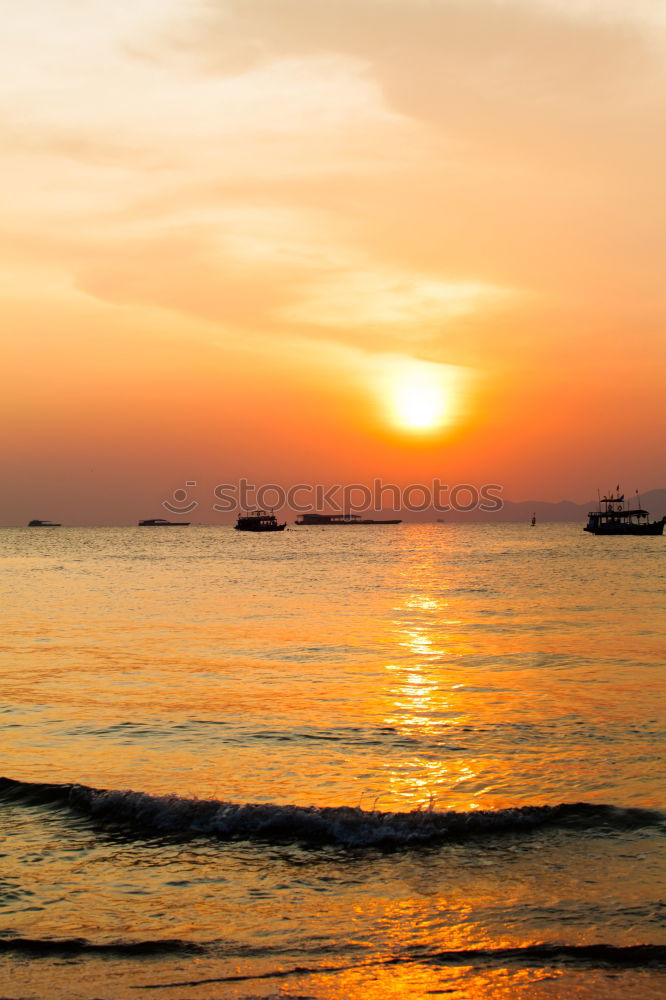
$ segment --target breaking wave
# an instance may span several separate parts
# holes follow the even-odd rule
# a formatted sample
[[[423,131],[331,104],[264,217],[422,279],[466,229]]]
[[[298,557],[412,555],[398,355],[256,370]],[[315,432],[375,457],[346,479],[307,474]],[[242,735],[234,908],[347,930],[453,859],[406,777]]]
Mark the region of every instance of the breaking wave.
[[[426,948],[408,949],[412,953],[372,958],[352,963],[286,967],[258,972],[249,972],[169,983],[161,986],[193,986],[216,983],[283,978],[293,976],[325,974],[371,966],[389,966],[415,964],[450,966],[463,965],[487,967],[545,967],[565,964],[592,967],[613,967],[617,969],[645,968],[662,969],[666,964],[666,946],[651,944],[616,946],[605,944],[571,945],[543,942],[508,948],[476,948],[433,951]],[[170,954],[215,956],[219,943],[198,944],[178,939],[127,941],[97,943],[81,938],[64,939],[11,937],[0,939],[0,955],[13,953],[36,958],[67,956],[104,955],[129,959]]]
[[[284,966],[259,972],[249,972],[155,984],[146,984],[142,989],[177,987],[188,987],[255,980],[287,979],[293,976],[324,975],[356,969],[416,964],[447,966],[460,965],[485,968],[503,968],[520,967],[543,968],[566,965],[593,968],[611,968],[617,971],[629,969],[652,969],[660,972],[666,963],[666,946],[648,944],[619,947],[606,944],[595,944],[579,946],[553,943],[541,943],[512,948],[447,950],[443,952],[423,952],[417,955],[402,955],[383,958],[379,956],[360,962],[319,966]]]
[[[26,805],[66,807],[105,825],[146,834],[168,834],[193,837],[206,836],[220,839],[271,842],[291,842],[316,845],[332,844],[348,847],[407,847],[495,834],[527,832],[544,827],[623,830],[663,826],[666,821],[664,813],[652,810],[583,803],[518,807],[492,811],[477,810],[468,812],[421,810],[398,812],[367,811],[357,807],[308,807],[267,804],[247,804],[154,795],[128,790],[103,790],[75,784],[28,783],[0,777],[0,801],[20,803]]]
[[[30,956],[73,955],[84,953],[133,957],[131,956],[158,955],[169,953],[200,954],[206,951],[205,946],[178,939],[148,940],[121,942],[95,943],[82,938],[53,939],[45,938],[6,937],[0,939],[0,953],[16,953]]]

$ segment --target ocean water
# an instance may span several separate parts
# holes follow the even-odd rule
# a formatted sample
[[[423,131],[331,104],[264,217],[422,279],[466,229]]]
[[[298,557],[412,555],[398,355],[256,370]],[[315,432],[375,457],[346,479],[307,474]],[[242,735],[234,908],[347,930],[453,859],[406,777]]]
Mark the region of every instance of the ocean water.
[[[666,995],[664,872],[664,595],[666,539],[594,538],[575,525],[431,525],[295,528],[276,535],[250,536],[228,528],[0,529],[0,749],[0,995],[18,1000],[97,1000],[290,997],[347,1000],[445,996],[461,998],[661,998]]]

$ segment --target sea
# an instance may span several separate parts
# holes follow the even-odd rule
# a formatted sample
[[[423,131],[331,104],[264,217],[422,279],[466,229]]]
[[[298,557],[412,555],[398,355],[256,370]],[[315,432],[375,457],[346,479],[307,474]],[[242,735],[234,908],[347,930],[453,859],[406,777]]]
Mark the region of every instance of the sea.
[[[1,529],[0,538],[0,997],[21,1000],[193,1000],[286,997],[317,1000],[389,1000],[442,997],[482,1000],[660,998],[666,997],[664,707],[666,538],[592,537],[578,524],[443,524],[290,527],[282,533],[255,535],[225,527]]]

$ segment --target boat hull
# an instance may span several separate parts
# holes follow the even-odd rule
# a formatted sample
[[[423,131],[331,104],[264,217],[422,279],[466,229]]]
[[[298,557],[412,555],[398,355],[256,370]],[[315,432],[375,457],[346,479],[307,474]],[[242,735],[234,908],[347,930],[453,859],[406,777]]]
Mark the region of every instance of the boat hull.
[[[371,519],[351,518],[329,519],[323,517],[317,520],[296,520],[294,523],[298,526],[313,527],[330,526],[334,527],[349,526],[388,525],[394,525],[402,523],[401,519]]]
[[[656,536],[663,535],[664,525],[664,519],[660,521],[647,523],[648,524],[599,524],[595,526],[586,526],[584,530],[596,535],[612,536],[631,535],[637,535]]]
[[[393,525],[402,523],[401,519],[385,520],[363,519],[358,522],[358,524],[363,525]]]
[[[158,522],[150,520],[148,521],[142,521],[138,522],[138,526],[147,527],[180,527],[189,526],[191,522],[174,522],[160,521]]]
[[[252,532],[256,533],[275,532],[284,531],[286,527],[286,523],[282,524],[278,524],[269,526],[236,525],[234,530]]]

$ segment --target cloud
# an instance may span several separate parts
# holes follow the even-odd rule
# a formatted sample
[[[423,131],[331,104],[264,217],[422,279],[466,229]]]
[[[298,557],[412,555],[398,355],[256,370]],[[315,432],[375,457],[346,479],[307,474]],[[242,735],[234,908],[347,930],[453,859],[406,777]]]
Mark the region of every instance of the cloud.
[[[577,336],[578,323],[600,327],[600,317],[629,316],[645,303],[658,316],[663,246],[664,68],[657,56],[664,28],[645,18],[645,7],[604,6],[604,17],[582,2],[498,2],[491,0],[194,0],[175,3],[141,0],[133,14],[117,14],[108,25],[98,9],[58,2],[60,14],[47,31],[34,0],[28,0],[7,27],[18,88],[4,106],[6,157],[13,170],[13,225],[37,259],[47,260],[86,294],[120,304],[141,303],[264,336],[293,336],[446,357],[492,359],[514,345]],[[24,57],[28,42],[40,54],[30,68]]]
[[[402,332],[405,339],[423,337],[426,331],[445,327],[452,321],[475,312],[488,303],[497,301],[509,295],[508,291],[479,283],[465,282],[446,282],[438,278],[404,272],[374,269],[357,263],[353,269],[340,270],[302,286],[300,301],[282,311],[285,318],[304,324],[333,328],[350,328],[368,333]]]
[[[664,93],[650,88],[650,83],[665,79],[659,44],[664,32],[649,34],[645,23],[626,15],[602,18],[536,2],[527,3],[474,0],[283,0],[278,4],[271,0],[202,3],[200,20],[191,22],[187,45],[211,73],[236,74],[263,63],[286,57],[310,58],[315,54],[336,53],[362,61],[381,87],[392,109],[468,137],[495,142],[503,136],[529,144],[529,131],[536,127],[538,135],[559,124],[566,125],[601,115],[601,123],[645,109],[663,107]]]
[[[491,162],[500,185],[502,170],[529,172],[540,175],[543,188],[565,188],[578,178],[599,178],[612,197],[627,196],[642,213],[649,199],[659,205],[663,172],[666,167],[666,133],[661,125],[666,117],[666,25],[646,19],[644,4],[633,13],[617,5],[604,6],[604,17],[587,4],[469,0],[283,0],[278,4],[270,0],[201,3],[199,19],[191,19],[186,40],[180,43],[208,74],[235,75],[283,58],[311,60],[329,53],[356,61],[378,87],[387,108],[406,119],[421,123],[443,147],[429,150],[421,137],[422,156],[435,155],[449,168],[457,161],[458,174]]]
[[[654,295],[658,281],[659,231],[664,224],[663,175],[666,164],[666,62],[663,58],[665,24],[650,16],[650,4],[599,6],[581,2],[509,2],[470,0],[269,0],[216,2],[191,8],[186,29],[178,35],[178,52],[193,59],[204,75],[236,77],[283,59],[310,61],[336,55],[363,69],[390,111],[422,128],[406,140],[412,159],[380,161],[385,148],[380,139],[371,178],[351,170],[345,182],[320,187],[319,198],[331,197],[339,214],[355,222],[359,245],[391,266],[438,273],[441,280],[528,285],[579,300],[598,298],[605,284],[607,297],[623,296],[632,285]],[[312,195],[317,181],[311,173],[291,196],[297,200]],[[581,269],[581,258],[597,265]],[[279,181],[265,177],[265,189]]]

